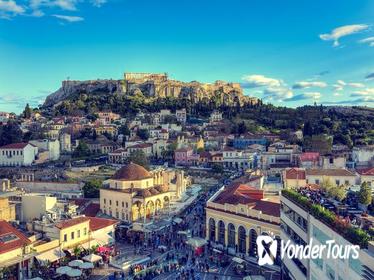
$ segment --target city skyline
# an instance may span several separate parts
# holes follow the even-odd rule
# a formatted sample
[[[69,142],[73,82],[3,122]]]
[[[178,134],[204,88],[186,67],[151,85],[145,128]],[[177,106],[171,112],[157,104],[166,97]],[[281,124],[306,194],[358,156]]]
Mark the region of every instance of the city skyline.
[[[315,1],[311,4],[306,1],[289,1],[285,4],[274,1],[228,2],[224,1],[184,2],[165,1],[161,3],[99,0],[93,1],[55,0],[8,1],[0,0],[0,93],[0,110],[20,113],[27,102],[34,106],[43,101],[46,96],[60,88],[62,80],[69,78],[73,80],[106,79],[121,79],[124,72],[167,72],[172,79],[187,81],[213,82],[217,80],[240,82],[244,89],[245,94],[257,97],[277,105],[295,107],[316,102],[326,105],[361,105],[372,106],[374,102],[374,35],[373,27],[374,4],[371,0],[358,3],[350,1]]]

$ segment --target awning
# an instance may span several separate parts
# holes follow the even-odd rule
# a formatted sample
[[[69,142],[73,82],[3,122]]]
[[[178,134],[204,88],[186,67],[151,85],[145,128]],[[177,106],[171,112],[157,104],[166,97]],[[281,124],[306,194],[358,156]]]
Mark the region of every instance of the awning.
[[[178,224],[182,222],[183,220],[181,218],[177,217],[173,219],[174,222]]]
[[[233,261],[240,264],[244,262],[244,260],[240,258],[236,257],[235,257],[231,260]]]
[[[34,257],[39,261],[42,262],[54,262],[66,256],[64,252],[59,248],[55,248],[40,254]]]
[[[85,261],[93,263],[97,262],[103,259],[102,258],[102,257],[95,254],[92,254],[88,255],[82,258]]]

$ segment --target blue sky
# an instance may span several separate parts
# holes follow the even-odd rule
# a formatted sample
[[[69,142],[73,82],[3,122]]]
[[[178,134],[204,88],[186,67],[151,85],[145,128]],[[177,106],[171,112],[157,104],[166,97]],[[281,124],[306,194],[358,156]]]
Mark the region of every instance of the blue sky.
[[[19,112],[27,102],[35,106],[50,93],[58,89],[63,79],[83,80],[101,78],[121,79],[123,72],[167,72],[171,78],[185,81],[198,80],[204,82],[219,80],[242,82],[246,94],[262,98],[266,102],[293,107],[313,103],[374,106],[374,0],[332,0],[326,1],[288,0],[282,1],[276,0],[224,1],[218,0],[138,1],[116,0],[0,0],[0,110]]]

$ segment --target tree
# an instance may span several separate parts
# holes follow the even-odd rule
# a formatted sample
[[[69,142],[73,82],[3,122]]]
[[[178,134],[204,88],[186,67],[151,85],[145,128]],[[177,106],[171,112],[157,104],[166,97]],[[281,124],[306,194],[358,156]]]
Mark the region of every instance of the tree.
[[[90,155],[91,154],[87,144],[83,141],[80,141],[76,149],[75,149],[73,153],[73,157],[85,157]]]
[[[100,192],[99,190],[102,185],[102,181],[101,181],[97,179],[93,179],[89,181],[85,183],[85,184],[83,187],[84,197],[87,198],[99,198],[99,194]]]
[[[340,201],[344,200],[346,196],[346,191],[344,186],[343,185],[341,186],[331,187],[328,191],[328,195]]]
[[[329,193],[329,190],[333,188],[333,185],[330,179],[329,178],[325,179],[327,178],[324,178],[321,183],[320,186],[325,192]]]
[[[127,160],[129,161],[127,162],[132,162],[139,165],[143,166],[145,169],[149,169],[149,163],[148,159],[146,155],[143,151],[139,150],[135,150],[137,151],[132,152],[129,156]]]
[[[30,119],[32,114],[32,110],[29,105],[28,103],[27,103],[24,110],[22,114],[23,118],[28,119]]]
[[[137,132],[137,134],[141,139],[145,141],[148,140],[149,136],[149,134],[148,130],[144,129],[139,129]]]
[[[212,166],[212,171],[215,173],[222,174],[224,170],[223,166],[222,165],[218,163],[214,163]]]
[[[366,183],[368,182],[363,182],[365,183],[362,183],[358,194],[359,202],[360,203],[366,206],[367,206],[372,203],[372,198],[371,187]]]
[[[13,121],[8,121],[8,123],[4,126],[0,126],[0,146],[6,145],[9,144],[22,142],[23,138],[23,134],[22,131],[17,123]]]
[[[123,125],[119,128],[118,133],[121,134],[128,136],[130,135],[130,130],[127,125]]]

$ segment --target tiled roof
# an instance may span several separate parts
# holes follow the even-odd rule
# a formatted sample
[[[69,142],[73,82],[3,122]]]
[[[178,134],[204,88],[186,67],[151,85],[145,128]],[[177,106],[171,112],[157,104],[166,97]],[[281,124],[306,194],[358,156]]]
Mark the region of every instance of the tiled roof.
[[[10,144],[0,147],[0,149],[22,149],[26,147],[29,143],[12,143],[14,144]]]
[[[75,218],[63,221],[56,224],[55,227],[62,229],[70,227],[90,220],[89,219],[88,217],[78,217],[76,218]]]
[[[293,168],[286,170],[286,179],[295,179],[304,180],[306,178],[306,174],[305,169]]]
[[[302,153],[299,157],[300,161],[317,161],[319,158],[320,154],[317,152],[305,152],[307,153]]]
[[[118,221],[111,219],[102,218],[94,217],[88,217],[88,218],[90,221],[90,230],[92,231],[96,231],[103,228],[113,225],[118,223]]]
[[[348,170],[344,169],[307,169],[306,171],[306,175],[309,176],[355,176],[355,174]]]
[[[95,217],[100,210],[100,204],[96,203],[91,203],[84,209],[83,214],[86,216],[91,217]]]
[[[149,178],[152,178],[152,175],[143,167],[137,164],[131,163],[130,163],[118,170],[112,177],[112,179],[117,180],[132,181],[137,180],[141,180]]]
[[[265,214],[280,217],[280,208],[279,203],[270,202],[270,201],[263,200],[264,196],[263,190],[259,190],[255,188],[250,186],[237,183],[233,183],[218,195],[218,197],[214,201],[214,203],[226,204],[225,203],[236,205],[239,204],[243,204],[251,206],[251,208],[256,210],[261,211]]]
[[[140,148],[140,149],[144,148],[148,148],[153,146],[152,144],[148,143],[139,143],[141,144],[137,144],[132,146],[127,147],[130,149],[133,148]]]
[[[10,241],[0,241],[0,254],[2,254],[22,247],[32,242],[23,234],[6,221],[2,220],[0,220],[0,238],[5,239],[5,237],[10,235],[10,237],[14,236],[15,237],[8,240]]]
[[[369,167],[371,168],[359,169],[357,171],[360,175],[373,176],[374,176],[374,167]]]

